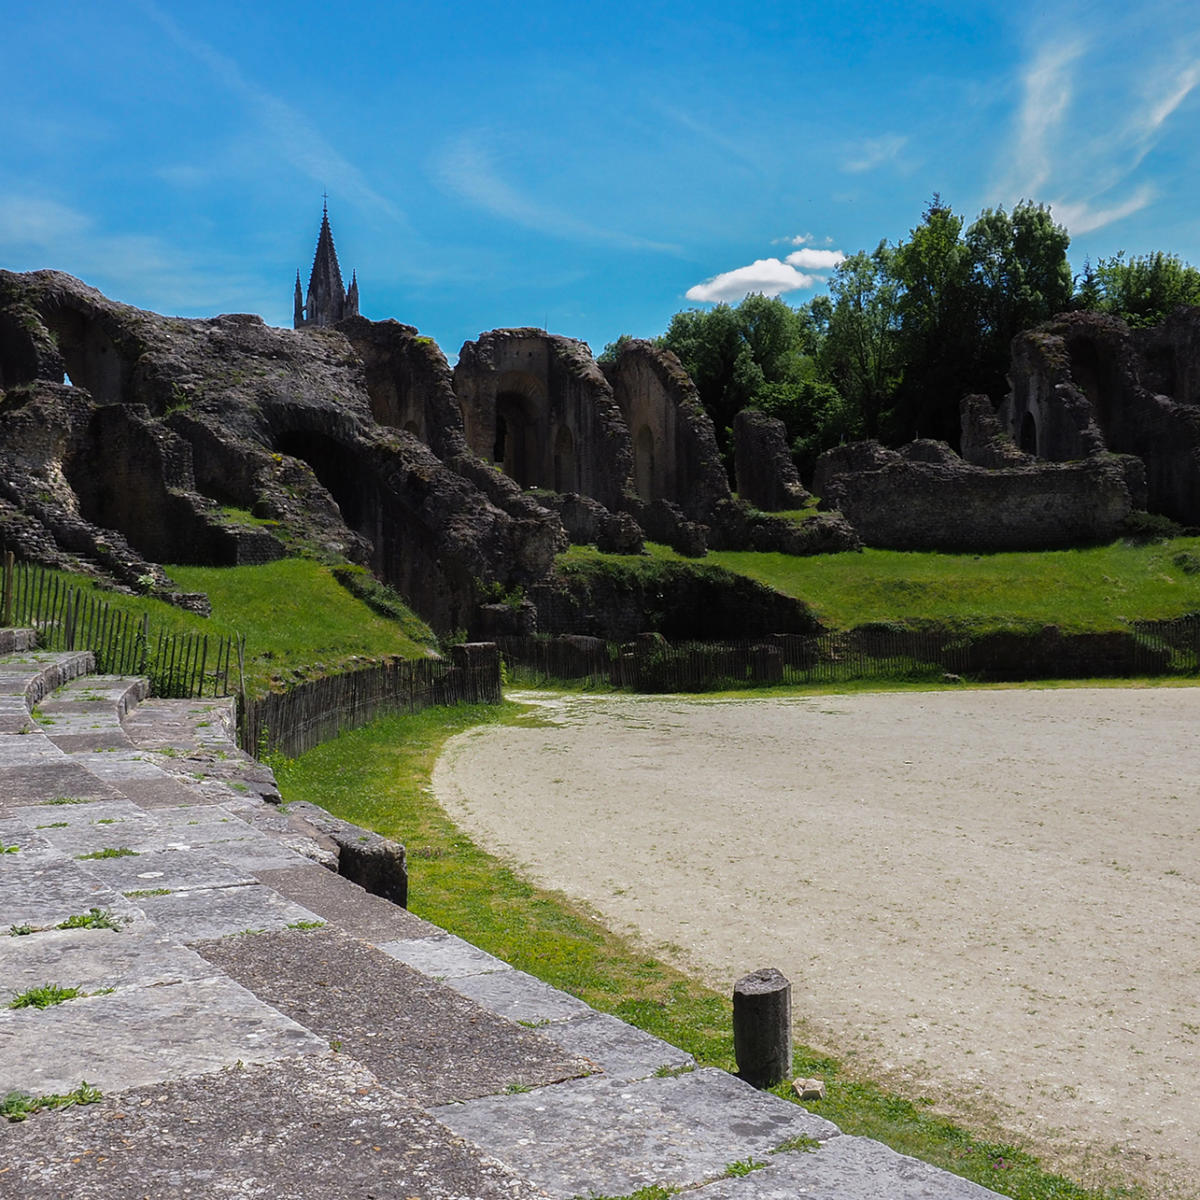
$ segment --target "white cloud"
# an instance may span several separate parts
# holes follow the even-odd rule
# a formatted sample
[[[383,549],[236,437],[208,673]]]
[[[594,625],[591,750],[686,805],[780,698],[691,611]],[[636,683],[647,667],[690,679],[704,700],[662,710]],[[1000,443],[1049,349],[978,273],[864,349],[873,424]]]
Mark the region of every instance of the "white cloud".
[[[670,253],[678,252],[677,246],[602,227],[543,203],[520,191],[502,177],[496,166],[493,153],[467,134],[443,149],[435,163],[435,171],[443,187],[487,212],[520,225],[551,236],[612,244],[627,248]]]
[[[787,254],[785,262],[794,267],[806,270],[832,270],[845,260],[845,254],[839,250],[825,250],[810,248],[806,248]]]
[[[863,140],[857,145],[854,157],[848,159],[842,164],[843,170],[854,173],[858,173],[868,171],[898,159],[908,142],[907,135],[890,134],[876,138]]]
[[[815,276],[802,273],[793,266],[776,258],[758,259],[752,264],[719,274],[708,280],[689,289],[685,294],[688,300],[700,302],[733,302],[753,293],[774,297],[784,293],[813,287],[820,280]]]

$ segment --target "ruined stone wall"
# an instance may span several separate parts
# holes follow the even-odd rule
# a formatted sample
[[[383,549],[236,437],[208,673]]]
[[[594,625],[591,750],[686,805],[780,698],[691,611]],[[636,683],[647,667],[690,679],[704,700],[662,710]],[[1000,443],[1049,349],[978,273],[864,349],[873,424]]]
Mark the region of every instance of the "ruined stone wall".
[[[291,331],[268,328],[258,317],[234,314],[206,320],[166,318],[118,304],[68,276],[56,272],[0,273],[0,461],[3,499],[20,511],[0,516],[33,552],[43,543],[38,527],[86,569],[106,569],[128,584],[149,572],[164,593],[170,582],[144,560],[224,563],[272,557],[285,546],[313,548],[371,565],[439,629],[465,625],[481,580],[521,585],[546,576],[565,540],[559,520],[504,483],[492,489],[518,513],[514,516],[408,432],[378,423],[367,376],[392,374],[396,399],[418,397],[429,435],[450,459],[496,475],[466,454],[444,359],[436,347],[401,327],[359,337],[371,352],[363,357],[338,330]],[[232,505],[275,523],[270,532],[223,517],[220,505]]]
[[[764,413],[745,408],[736,415],[733,428],[735,473],[739,498],[758,509],[769,512],[800,508],[811,498],[802,485],[786,440],[786,429],[783,422]]]
[[[1184,308],[1158,328],[1132,333],[1120,320],[1091,313],[1066,314],[1013,340],[1012,391],[1000,409],[1000,421],[1021,446],[1056,462],[1082,458],[1105,451],[1135,455],[1145,463],[1148,507],[1188,524],[1200,523],[1200,310]]]
[[[965,464],[945,443],[916,442],[895,453],[869,442],[827,451],[817,462],[815,485],[825,503],[838,507],[868,545],[882,548],[949,551],[1047,549],[1112,539],[1129,513],[1140,506],[1141,464],[1131,459],[1107,454],[1076,463],[1046,463],[989,470]]]
[[[628,428],[633,456],[633,480],[635,493],[645,505],[662,500],[679,506],[687,520],[704,521],[717,503],[730,497],[729,485],[721,461],[712,423],[701,403],[695,386],[675,354],[644,340],[634,339],[625,344],[615,362],[604,364],[603,370]]]
[[[632,454],[628,430],[608,384],[584,343],[532,329],[495,330],[463,345],[454,374],[454,390],[461,406],[468,446],[478,457],[497,462],[520,486],[590,496],[611,510],[618,509],[631,482]]]

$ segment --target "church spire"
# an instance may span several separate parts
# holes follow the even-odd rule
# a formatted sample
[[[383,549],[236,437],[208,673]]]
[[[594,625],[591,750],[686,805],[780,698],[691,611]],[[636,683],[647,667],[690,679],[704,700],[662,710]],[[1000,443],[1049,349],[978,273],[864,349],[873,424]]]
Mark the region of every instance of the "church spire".
[[[344,289],[329,219],[326,194],[323,198],[322,219],[306,298],[302,305],[298,271],[296,289],[294,325],[297,329],[310,326],[329,326],[358,312],[358,291],[356,275],[352,278],[351,289]]]

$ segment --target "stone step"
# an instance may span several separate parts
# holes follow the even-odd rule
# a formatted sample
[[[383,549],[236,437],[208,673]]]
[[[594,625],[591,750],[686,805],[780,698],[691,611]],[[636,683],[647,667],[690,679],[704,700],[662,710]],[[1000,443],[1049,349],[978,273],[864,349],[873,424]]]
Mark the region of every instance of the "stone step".
[[[36,648],[37,636],[35,629],[21,628],[0,628],[0,655],[6,655],[18,652],[30,651]]]
[[[118,749],[132,745],[121,724],[128,713],[149,695],[149,681],[143,677],[89,674],[75,678],[60,687],[38,705],[35,720],[54,744],[65,751]]]
[[[0,660],[0,733],[18,733],[30,728],[32,711],[42,699],[71,680],[91,672],[94,666],[94,655],[89,651],[55,652],[22,651],[4,655]]]

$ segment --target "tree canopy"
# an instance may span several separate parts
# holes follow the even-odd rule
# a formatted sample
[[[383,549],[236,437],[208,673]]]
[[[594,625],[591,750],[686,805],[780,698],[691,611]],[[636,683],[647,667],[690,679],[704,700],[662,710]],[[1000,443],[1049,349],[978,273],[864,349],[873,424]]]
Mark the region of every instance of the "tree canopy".
[[[734,415],[744,407],[758,408],[784,420],[800,470],[808,473],[818,453],[842,441],[871,436],[896,445],[920,435],[958,443],[960,397],[980,391],[998,402],[1005,392],[1011,341],[1020,332],[1074,307],[1122,316],[1132,327],[1156,323],[1180,304],[1200,304],[1200,271],[1164,252],[1126,258],[1124,251],[1086,267],[1077,291],[1068,260],[1069,235],[1046,207],[1029,201],[982,211],[970,226],[935,193],[906,239],[850,255],[832,271],[827,294],[795,309],[781,299],[749,294],[740,304],[678,311],[657,343],[675,352],[694,380],[727,456]],[[620,340],[604,351],[616,353]]]

